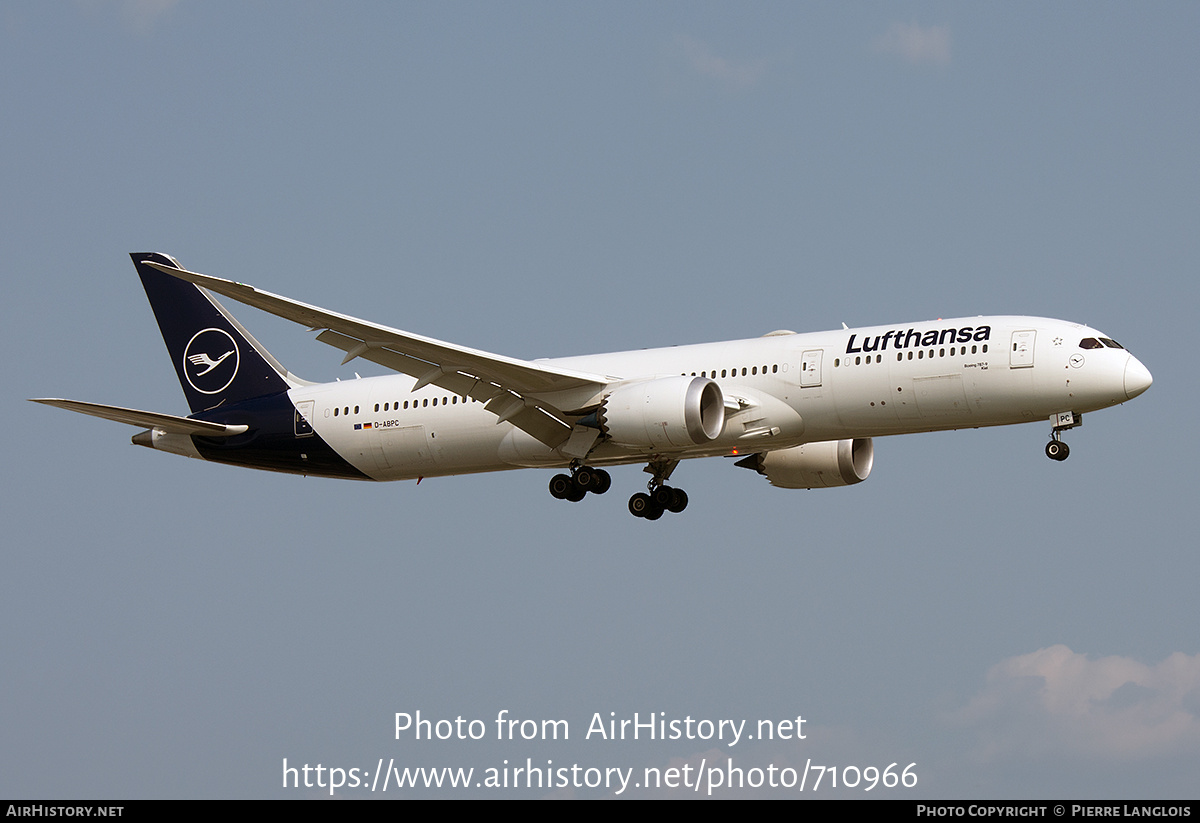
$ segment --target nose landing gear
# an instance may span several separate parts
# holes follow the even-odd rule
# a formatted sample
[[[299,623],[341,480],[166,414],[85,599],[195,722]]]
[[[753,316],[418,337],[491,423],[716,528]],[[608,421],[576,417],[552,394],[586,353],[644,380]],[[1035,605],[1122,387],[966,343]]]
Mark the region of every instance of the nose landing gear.
[[[1055,439],[1051,439],[1047,444],[1045,448],[1046,457],[1056,461],[1062,461],[1068,458],[1070,451],[1068,445],[1064,442],[1057,438],[1057,431]]]
[[[1072,412],[1062,412],[1051,416],[1052,427],[1051,439],[1045,447],[1046,457],[1056,461],[1063,461],[1067,459],[1070,453],[1068,445],[1061,440],[1061,433],[1072,428],[1082,425],[1082,415]]]

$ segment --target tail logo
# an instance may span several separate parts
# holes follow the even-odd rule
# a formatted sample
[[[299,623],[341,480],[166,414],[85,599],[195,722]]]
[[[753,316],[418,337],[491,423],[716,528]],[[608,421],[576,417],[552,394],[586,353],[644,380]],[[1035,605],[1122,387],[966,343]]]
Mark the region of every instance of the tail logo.
[[[209,395],[221,393],[232,383],[237,374],[240,356],[236,341],[227,331],[215,328],[208,328],[194,334],[184,351],[183,370],[190,385],[198,392]]]

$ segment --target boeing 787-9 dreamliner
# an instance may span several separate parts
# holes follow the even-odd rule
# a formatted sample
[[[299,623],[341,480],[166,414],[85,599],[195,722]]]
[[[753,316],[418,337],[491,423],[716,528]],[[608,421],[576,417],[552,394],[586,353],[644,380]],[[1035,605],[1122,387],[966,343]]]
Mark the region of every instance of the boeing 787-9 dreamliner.
[[[553,497],[574,502],[610,489],[608,466],[645,463],[650,482],[628,500],[631,514],[652,520],[687,507],[687,493],[667,484],[681,459],[737,455],[736,465],[756,471],[778,488],[801,489],[850,485],[866,480],[873,465],[873,438],[890,435],[1044,421],[1051,427],[1045,455],[1061,462],[1070,453],[1060,434],[1081,424],[1083,414],[1126,402],[1147,390],[1153,380],[1147,368],[1104,332],[1076,323],[1026,316],[981,316],[799,334],[780,330],[752,339],[531,361],[483,352],[321,309],[232,281],[187,271],[168,255],[136,252],[133,258],[192,412],[185,417],[47,397],[35,401],[144,428],[133,443],[194,458],[304,475],[387,481],[528,468],[559,469],[548,484]],[[219,294],[320,331],[316,339],[346,352],[344,363],[363,357],[397,373],[393,375],[315,384],[291,375],[209,292]]]

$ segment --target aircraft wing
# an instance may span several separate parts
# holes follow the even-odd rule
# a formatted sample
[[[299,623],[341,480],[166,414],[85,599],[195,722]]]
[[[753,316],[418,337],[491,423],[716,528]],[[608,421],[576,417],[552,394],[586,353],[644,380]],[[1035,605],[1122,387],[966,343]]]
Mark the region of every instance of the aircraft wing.
[[[144,263],[162,272],[278,316],[321,331],[316,339],[347,352],[344,364],[358,356],[417,379],[414,390],[430,384],[479,401],[501,421],[512,423],[552,448],[566,442],[579,415],[558,407],[556,396],[589,397],[603,390],[609,381],[599,375],[556,368],[460,346],[340,314],[228,280],[176,268],[148,260]]]
[[[54,398],[33,398],[32,401],[118,422],[161,430],[168,433],[212,437],[228,437],[246,432],[249,427],[245,425],[227,425],[171,415],[86,402]]]

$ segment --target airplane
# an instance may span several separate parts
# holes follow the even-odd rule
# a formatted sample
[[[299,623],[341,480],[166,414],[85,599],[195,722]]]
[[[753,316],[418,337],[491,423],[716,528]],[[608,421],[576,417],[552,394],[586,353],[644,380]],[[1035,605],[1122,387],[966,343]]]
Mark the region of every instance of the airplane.
[[[799,334],[781,329],[753,339],[551,359],[523,360],[485,352],[339,314],[231,281],[189,271],[165,253],[133,253],[134,261],[191,410],[188,417],[54,398],[33,401],[145,428],[132,443],[199,459],[287,473],[375,481],[408,480],[525,468],[560,469],[548,483],[552,497],[576,502],[608,491],[613,480],[604,467],[645,462],[648,491],[632,494],[627,507],[634,516],[650,520],[685,510],[687,492],[667,484],[681,460],[725,455],[784,489],[839,487],[867,480],[874,462],[874,437],[1049,420],[1048,458],[1062,462],[1070,453],[1061,433],[1081,425],[1083,414],[1123,403],[1145,392],[1153,382],[1149,370],[1114,339],[1086,325],[1039,317],[983,316]],[[345,352],[344,364],[363,357],[398,374],[316,384],[291,375],[213,296],[213,292],[306,326],[323,342]]]

